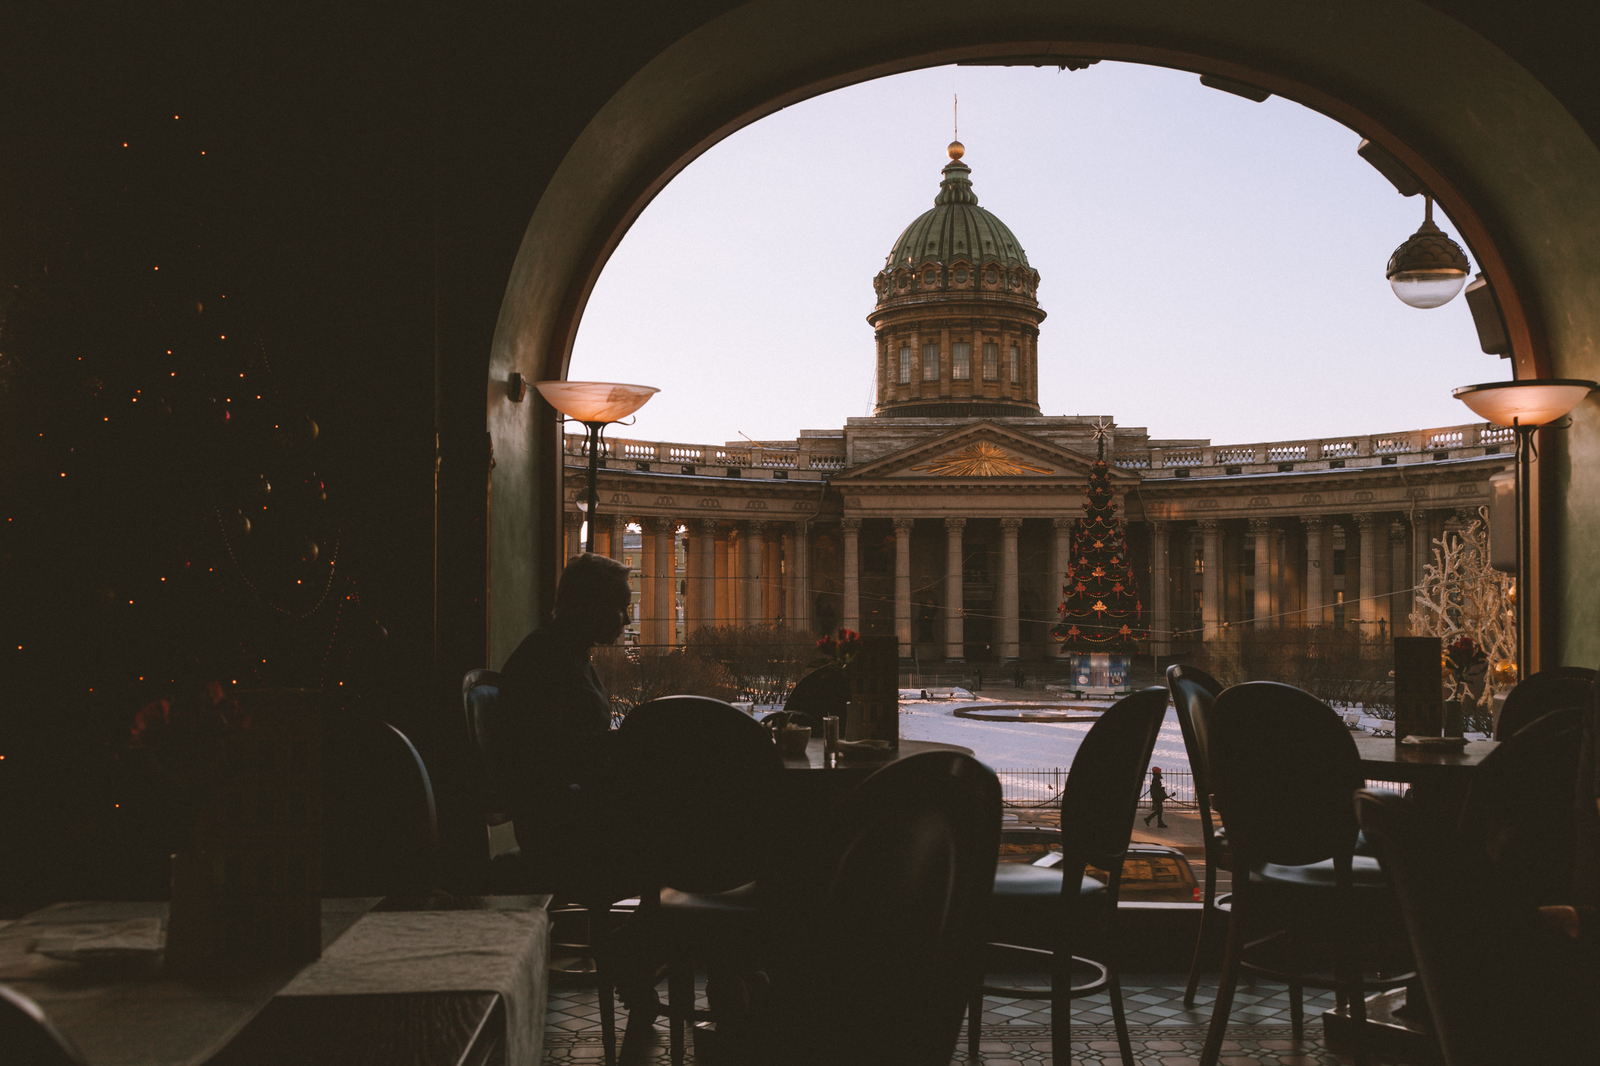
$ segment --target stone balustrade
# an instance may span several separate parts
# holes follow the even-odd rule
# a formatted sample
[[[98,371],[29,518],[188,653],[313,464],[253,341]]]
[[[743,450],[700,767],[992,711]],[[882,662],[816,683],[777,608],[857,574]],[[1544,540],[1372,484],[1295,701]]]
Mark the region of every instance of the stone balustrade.
[[[1225,446],[1193,445],[1116,450],[1113,460],[1118,468],[1143,471],[1146,478],[1211,477],[1393,465],[1471,458],[1510,452],[1514,446],[1514,431],[1485,422],[1391,433]]]
[[[825,473],[844,469],[845,462],[841,441],[828,440],[815,442],[809,438],[786,442],[754,442],[741,446],[721,446],[639,440],[626,438],[604,438],[601,443],[601,458],[621,464],[639,464],[634,468],[650,473],[728,476],[737,470],[740,477],[821,480]],[[571,461],[587,460],[588,438],[581,434],[564,434],[564,451]]]

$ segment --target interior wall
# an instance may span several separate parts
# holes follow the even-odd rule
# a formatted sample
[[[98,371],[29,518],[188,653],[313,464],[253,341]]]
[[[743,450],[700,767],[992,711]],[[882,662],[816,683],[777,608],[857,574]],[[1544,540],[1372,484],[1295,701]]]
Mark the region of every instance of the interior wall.
[[[563,376],[584,303],[609,254],[651,197],[694,157],[728,133],[792,102],[871,77],[983,55],[1094,54],[1249,77],[1330,114],[1402,155],[1440,197],[1508,304],[1519,372],[1600,377],[1595,338],[1600,319],[1600,153],[1590,135],[1542,82],[1488,39],[1442,12],[1456,8],[1486,32],[1511,38],[1519,58],[1560,74],[1549,78],[1569,97],[1593,86],[1569,60],[1577,35],[1555,3],[1526,4],[1515,27],[1490,21],[1478,5],[1388,0],[1335,0],[1317,5],[1286,5],[1260,0],[1174,5],[1161,0],[1018,0],[1001,8],[952,0],[889,0],[865,8],[835,0],[774,0],[715,13],[719,5],[685,6],[678,23],[630,42],[639,63],[570,143],[548,145],[561,158],[538,200],[514,264],[490,355],[488,417],[495,458],[490,521],[490,663],[499,663],[531,625],[558,563],[559,460],[548,410],[538,403],[511,411],[500,384],[513,369],[532,379]],[[1576,412],[1569,433],[1548,433],[1544,561],[1562,580],[1547,580],[1550,653],[1564,662],[1600,660],[1599,547],[1581,533],[1600,517],[1600,422],[1592,399]],[[579,49],[605,50],[604,33],[572,42]]]

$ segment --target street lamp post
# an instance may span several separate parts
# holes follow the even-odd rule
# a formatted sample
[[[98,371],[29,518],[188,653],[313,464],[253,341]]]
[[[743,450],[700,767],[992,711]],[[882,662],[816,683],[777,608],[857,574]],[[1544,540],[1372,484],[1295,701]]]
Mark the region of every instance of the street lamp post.
[[[600,438],[605,427],[633,414],[660,389],[654,387],[614,383],[550,380],[535,383],[535,387],[550,405],[570,419],[582,423],[587,429],[588,466],[585,505],[587,527],[584,550],[593,553],[595,540],[595,520],[598,502],[597,482]]]
[[[1533,563],[1531,461],[1535,457],[1534,432],[1565,417],[1598,385],[1593,381],[1577,379],[1527,379],[1465,386],[1454,390],[1452,395],[1467,405],[1474,413],[1493,424],[1513,429],[1516,437],[1517,555],[1517,588],[1516,593],[1518,681],[1527,676],[1529,634],[1532,630],[1530,577]]]

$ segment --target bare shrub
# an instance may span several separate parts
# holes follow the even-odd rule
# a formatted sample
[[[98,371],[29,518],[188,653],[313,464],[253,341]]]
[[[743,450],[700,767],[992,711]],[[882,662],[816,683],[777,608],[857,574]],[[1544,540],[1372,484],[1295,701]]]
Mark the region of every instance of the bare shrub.
[[[1227,685],[1252,680],[1276,681],[1300,688],[1330,704],[1360,704],[1376,717],[1385,717],[1383,711],[1393,706],[1392,649],[1387,639],[1348,628],[1317,626],[1267,629],[1230,628],[1216,640],[1203,644],[1194,657],[1198,665]]]
[[[740,699],[765,704],[781,704],[795,684],[808,670],[808,665],[817,655],[815,640],[805,633],[773,624],[702,627],[690,635],[686,651],[688,655],[717,665],[723,670]]]
[[[605,647],[594,649],[591,660],[611,700],[614,720],[619,720],[636,706],[654,699],[671,695],[697,695],[728,701],[737,698],[738,690],[721,664],[688,653],[683,648],[670,650]]]

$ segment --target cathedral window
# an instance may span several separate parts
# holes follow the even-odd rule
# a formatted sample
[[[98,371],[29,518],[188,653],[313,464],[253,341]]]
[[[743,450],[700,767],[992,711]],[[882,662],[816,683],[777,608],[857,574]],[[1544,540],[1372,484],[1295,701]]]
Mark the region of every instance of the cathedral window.
[[[952,345],[952,376],[954,380],[970,380],[971,375],[970,358],[970,345],[965,342],[957,342]]]
[[[983,377],[985,381],[997,381],[999,374],[998,367],[999,359],[997,343],[987,342],[983,344]]]
[[[898,359],[898,384],[909,384],[911,380],[911,369],[912,355],[910,346],[903,346],[899,348]]]
[[[992,285],[997,284],[998,276],[995,270],[989,269],[984,277],[987,284]]]
[[[955,281],[958,283],[964,284],[967,280],[968,275],[966,269],[957,269],[955,272]]]
[[[1020,348],[1016,345],[1011,345],[1009,351],[1010,375],[1010,383],[1017,384],[1020,380]]]
[[[931,343],[923,345],[922,362],[922,381],[937,381],[939,377],[939,347],[937,343]]]
[[[935,273],[932,269],[925,271],[923,278],[924,285],[931,286],[935,284]]]

